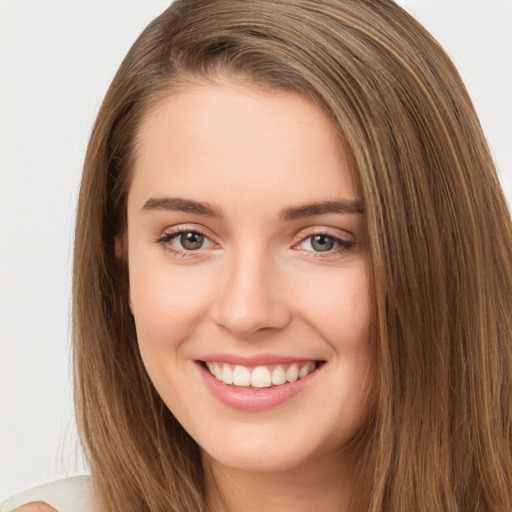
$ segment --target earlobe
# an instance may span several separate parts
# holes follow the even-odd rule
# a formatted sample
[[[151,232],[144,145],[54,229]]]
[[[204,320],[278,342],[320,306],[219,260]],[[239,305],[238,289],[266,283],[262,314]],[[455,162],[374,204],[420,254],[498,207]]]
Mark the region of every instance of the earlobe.
[[[134,316],[132,302],[131,298],[130,289],[129,283],[128,282],[127,288],[127,292],[129,308],[132,316]]]
[[[124,246],[122,238],[119,236],[115,236],[114,239],[114,245],[115,257],[118,262],[122,260],[124,255]]]
[[[116,260],[120,264],[126,265],[125,256],[125,245],[123,240],[121,236],[114,236],[114,252]],[[126,272],[126,296],[128,300],[129,309],[133,317],[133,309],[130,291],[130,285],[128,275]]]

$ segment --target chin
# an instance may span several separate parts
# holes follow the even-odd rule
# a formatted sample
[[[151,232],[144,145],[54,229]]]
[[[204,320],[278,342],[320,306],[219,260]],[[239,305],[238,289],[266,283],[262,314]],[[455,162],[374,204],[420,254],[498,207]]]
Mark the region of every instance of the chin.
[[[231,450],[218,453],[215,449],[212,453],[203,452],[203,457],[210,463],[225,466],[237,471],[254,472],[280,472],[291,471],[301,466],[309,458],[296,452],[292,455],[284,451],[270,449],[267,451],[255,450],[235,451]]]
[[[211,464],[217,464],[237,470],[251,472],[279,472],[292,471],[311,463],[337,451],[335,445],[339,445],[339,439],[326,442],[322,442],[312,439],[312,432],[299,432],[294,428],[295,432],[275,426],[267,431],[260,424],[258,428],[247,428],[237,432],[225,432],[225,436],[208,439],[202,447],[203,457]]]

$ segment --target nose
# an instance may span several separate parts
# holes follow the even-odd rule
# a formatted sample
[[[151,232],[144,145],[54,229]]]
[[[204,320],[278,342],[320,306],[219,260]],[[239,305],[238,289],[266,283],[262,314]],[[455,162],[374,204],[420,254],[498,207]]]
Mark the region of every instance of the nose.
[[[248,339],[259,333],[282,329],[287,326],[291,318],[290,308],[284,293],[282,272],[279,271],[279,264],[268,255],[265,250],[252,248],[227,260],[223,270],[212,310],[212,316],[215,323],[238,339]]]

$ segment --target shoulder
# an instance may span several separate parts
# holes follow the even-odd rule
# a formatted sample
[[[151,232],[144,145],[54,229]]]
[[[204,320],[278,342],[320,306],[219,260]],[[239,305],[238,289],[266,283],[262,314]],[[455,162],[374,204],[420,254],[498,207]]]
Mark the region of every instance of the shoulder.
[[[15,509],[14,512],[59,512],[56,509],[43,502],[32,502]]]
[[[77,476],[55,481],[20,493],[12,497],[0,505],[0,512],[9,512],[13,511],[20,512],[95,512],[92,481],[90,476]]]

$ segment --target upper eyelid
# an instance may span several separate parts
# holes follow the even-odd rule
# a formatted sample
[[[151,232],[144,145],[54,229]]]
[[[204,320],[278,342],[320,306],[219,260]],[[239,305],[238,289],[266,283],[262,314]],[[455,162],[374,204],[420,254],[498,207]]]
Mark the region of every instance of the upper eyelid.
[[[196,232],[204,236],[213,241],[214,236],[211,231],[204,227],[199,225],[193,224],[179,224],[179,225],[167,227],[161,231],[160,235],[158,235],[158,239],[170,235],[177,235],[181,233],[188,232]]]
[[[310,237],[318,235],[324,235],[347,242],[354,242],[354,236],[350,231],[335,227],[323,226],[311,226],[300,230],[294,235],[291,245],[294,246]],[[196,232],[204,236],[216,245],[220,245],[215,234],[209,229],[199,224],[191,223],[185,223],[167,227],[161,231],[156,238],[160,240],[166,237],[179,235],[184,232]]]
[[[328,236],[349,242],[354,242],[354,235],[350,232],[346,230],[339,228],[330,227],[322,226],[317,227],[312,227],[306,228],[298,232],[296,236],[296,240],[299,241],[304,240],[312,236],[320,235],[324,235]]]

